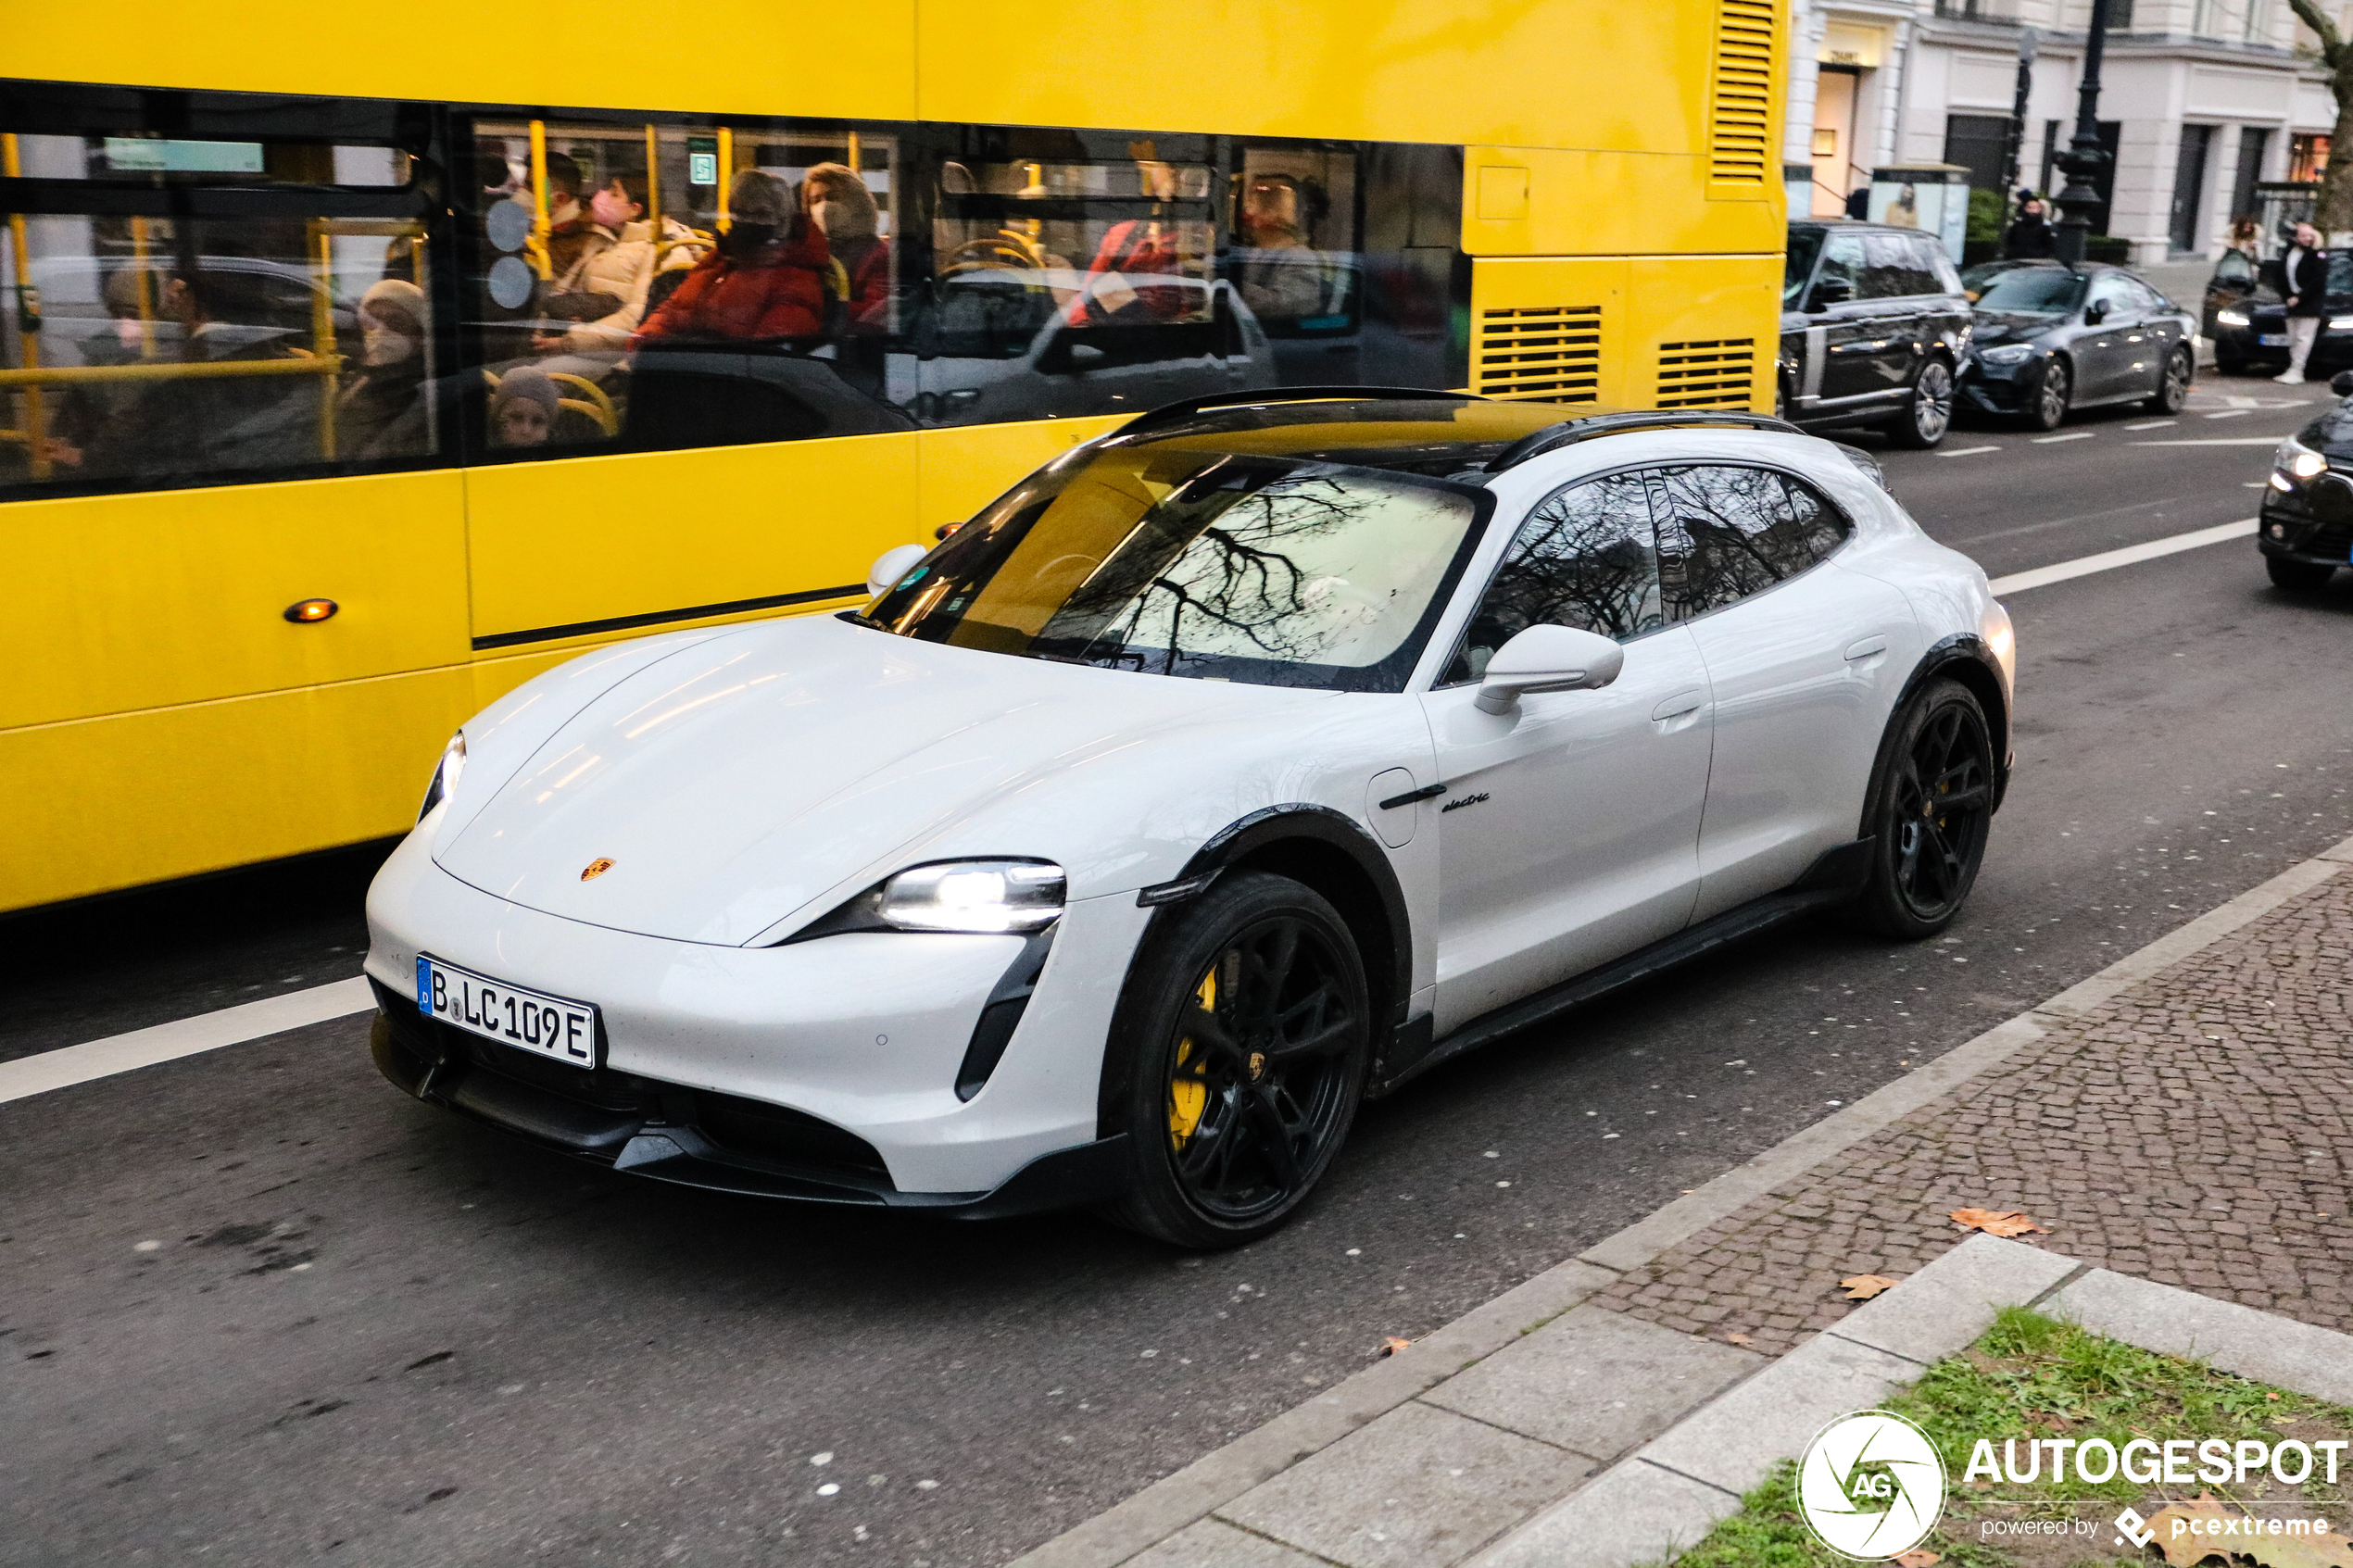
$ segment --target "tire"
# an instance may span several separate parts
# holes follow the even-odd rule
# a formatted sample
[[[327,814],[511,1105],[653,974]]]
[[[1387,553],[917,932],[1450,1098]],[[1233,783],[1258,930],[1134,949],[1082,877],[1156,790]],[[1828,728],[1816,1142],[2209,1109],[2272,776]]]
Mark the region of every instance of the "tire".
[[[2189,350],[2186,346],[2175,346],[2160,370],[2156,392],[2144,405],[2149,411],[2166,415],[2177,414],[2184,405],[2196,369]]]
[[[1361,957],[1340,915],[1325,898],[1297,881],[1260,872],[1238,872],[1222,877],[1152,936],[1129,977],[1114,1030],[1105,1086],[1106,1123],[1128,1134],[1129,1181],[1107,1218],[1162,1241],[1198,1250],[1239,1246],[1274,1232],[1308,1196],[1344,1140],[1365,1090],[1373,1037],[1372,1000]]]
[[[1992,818],[1995,766],[1987,720],[1976,697],[1961,683],[1939,676],[1908,699],[1891,723],[1868,796],[1863,832],[1873,838],[1869,876],[1849,910],[1858,924],[1881,935],[1914,941],[1942,933],[1960,911],[1980,868]]]
[[[2327,586],[2336,569],[2329,564],[2294,561],[2275,557],[2265,557],[2266,566],[2271,582],[2283,591],[2300,594],[2317,593]]]
[[[1912,449],[1931,449],[1942,443],[1950,429],[1955,403],[1955,382],[1951,368],[1943,359],[1931,358],[1923,364],[1914,383],[1906,411],[1889,426],[1889,433],[1897,445]]]
[[[2066,417],[2071,399],[2071,372],[2065,359],[2053,358],[2045,363],[2043,373],[2024,409],[2024,419],[2030,428],[2048,431],[2057,429]]]

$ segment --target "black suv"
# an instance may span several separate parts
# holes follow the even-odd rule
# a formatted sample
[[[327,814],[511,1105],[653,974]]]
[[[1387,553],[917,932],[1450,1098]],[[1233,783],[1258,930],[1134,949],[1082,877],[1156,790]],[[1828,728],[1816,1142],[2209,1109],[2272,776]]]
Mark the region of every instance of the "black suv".
[[[1786,254],[1777,411],[1806,426],[1881,426],[1902,445],[1923,448],[1938,445],[1949,429],[1957,371],[1965,359],[1973,318],[1957,273],[1938,239],[1917,230],[1844,220],[1793,221]]]
[[[2283,589],[2305,594],[2324,587],[2338,569],[2353,563],[2353,370],[2334,376],[2330,391],[2347,401],[2326,408],[2320,417],[2281,443],[2259,514],[2258,542],[2272,582]]]

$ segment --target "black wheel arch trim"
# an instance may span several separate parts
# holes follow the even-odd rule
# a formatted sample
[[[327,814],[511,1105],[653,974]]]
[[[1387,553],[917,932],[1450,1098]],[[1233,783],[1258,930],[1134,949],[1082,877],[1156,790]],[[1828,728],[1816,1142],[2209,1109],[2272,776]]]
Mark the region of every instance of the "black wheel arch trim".
[[[1987,709],[1996,775],[1992,810],[1999,811],[2012,771],[2010,697],[2004,680],[2001,665],[1982,637],[1975,633],[1955,633],[1939,640],[1921,655],[1890,709],[1887,734],[1892,735],[1895,717],[1928,682],[1959,666],[1982,672],[1999,700]],[[1878,778],[1887,739],[1883,736],[1881,752],[1875,759],[1872,778]],[[1868,834],[1870,830],[1866,801],[1866,819],[1858,826],[1858,834]]]

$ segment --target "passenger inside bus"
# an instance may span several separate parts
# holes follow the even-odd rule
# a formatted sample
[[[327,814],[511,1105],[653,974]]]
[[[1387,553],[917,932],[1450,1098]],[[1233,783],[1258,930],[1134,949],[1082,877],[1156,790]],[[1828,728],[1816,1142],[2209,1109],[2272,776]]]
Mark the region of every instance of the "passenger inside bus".
[[[493,443],[502,448],[535,447],[547,445],[555,430],[561,398],[556,383],[541,370],[525,365],[510,370],[500,379],[489,404],[490,424]]]
[[[342,456],[359,459],[413,455],[426,450],[429,431],[425,397],[429,307],[423,292],[409,282],[387,278],[371,286],[361,296],[357,314],[361,334],[360,372],[337,398],[336,442]]]
[[[824,233],[803,214],[784,180],[757,169],[737,173],[728,191],[732,223],[713,253],[701,259],[658,313],[646,320],[631,342],[637,346],[682,341],[740,341],[818,336],[824,330],[831,260]]]
[[[877,205],[862,179],[843,164],[824,161],[810,168],[801,186],[801,204],[826,243],[832,258],[843,270],[849,324],[852,331],[869,332],[888,330],[890,308],[890,248],[879,236],[880,216]]]
[[[587,232],[573,266],[556,276],[552,286],[559,297],[576,295],[610,296],[617,303],[601,318],[576,318],[566,334],[569,350],[575,354],[622,353],[643,319],[648,292],[659,270],[689,270],[706,251],[691,229],[665,216],[659,244],[648,217],[648,191],[646,171],[641,168],[619,171],[589,199]]]

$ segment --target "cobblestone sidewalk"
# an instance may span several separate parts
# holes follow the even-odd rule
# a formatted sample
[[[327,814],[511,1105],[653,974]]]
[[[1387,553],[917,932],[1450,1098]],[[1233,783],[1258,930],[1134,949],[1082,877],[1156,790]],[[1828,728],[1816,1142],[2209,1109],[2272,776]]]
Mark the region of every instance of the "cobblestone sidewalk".
[[[1965,1238],[1946,1216],[1957,1207],[2023,1210],[2049,1231],[2048,1246],[2098,1266],[2338,1330],[2353,1328],[2353,1035],[2347,995],[2353,979],[2353,877],[2337,876],[2020,1051],[1997,1072],[1975,1078],[1674,1247],[1595,1296],[1595,1304],[1714,1339],[1742,1334],[1757,1350],[1778,1355],[1854,1311],[1836,1289],[1842,1276],[1910,1274]]]

